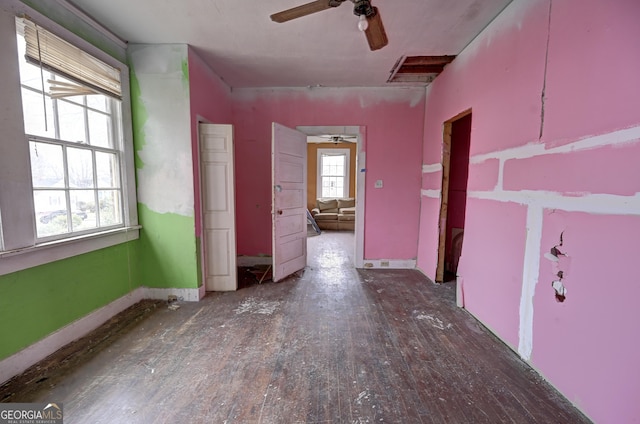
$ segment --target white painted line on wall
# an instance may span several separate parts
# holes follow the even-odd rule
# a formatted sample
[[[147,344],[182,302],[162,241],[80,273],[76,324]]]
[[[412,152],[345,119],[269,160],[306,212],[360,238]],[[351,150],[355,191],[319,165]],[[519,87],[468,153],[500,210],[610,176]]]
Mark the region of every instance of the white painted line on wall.
[[[526,190],[520,191],[472,191],[468,192],[468,197],[472,198],[505,202],[512,202],[527,205],[531,205],[535,204],[550,209],[558,209],[573,212],[586,212],[594,214],[640,215],[640,193],[630,196],[625,196],[609,194],[587,194],[580,196],[570,197],[557,192]]]
[[[503,190],[504,172],[504,166],[505,160],[500,158],[499,163],[498,174],[498,178],[494,190],[501,191]]]
[[[421,195],[426,197],[433,198],[438,198],[439,200],[440,196],[441,190],[429,189],[422,189],[421,191]]]
[[[422,169],[422,173],[433,173],[442,171],[443,168],[441,163],[437,163],[433,164],[423,164]]]
[[[623,129],[600,135],[585,138],[575,142],[547,150],[548,152],[555,153],[564,153],[581,150],[585,150],[603,146],[612,145],[620,146],[621,145],[640,141],[640,126]]]
[[[527,361],[530,360],[533,347],[533,317],[534,313],[533,300],[535,292],[535,288],[539,277],[540,255],[543,219],[543,208],[537,205],[530,205],[527,211],[527,232],[525,248],[523,274],[521,295],[519,313],[519,337],[518,352],[523,360]]]
[[[470,163],[475,164],[483,162],[490,159],[501,159],[501,169],[505,160],[510,159],[523,159],[543,155],[567,153],[612,145],[618,146],[629,143],[640,142],[640,126],[636,126],[603,134],[588,137],[560,146],[546,149],[546,145],[538,142],[530,143],[525,145],[473,156],[470,159]]]
[[[483,162],[490,159],[512,159],[527,158],[547,153],[544,144],[535,142],[537,143],[530,143],[525,145],[492,152],[473,156],[470,159],[470,164],[475,164]]]

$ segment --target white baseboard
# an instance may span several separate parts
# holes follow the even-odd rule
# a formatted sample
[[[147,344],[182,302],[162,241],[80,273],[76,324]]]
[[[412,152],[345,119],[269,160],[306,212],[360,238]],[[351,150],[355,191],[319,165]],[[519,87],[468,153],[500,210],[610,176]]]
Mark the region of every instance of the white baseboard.
[[[179,301],[193,301],[197,302],[201,299],[200,292],[199,288],[192,289],[180,288],[154,288],[144,287],[144,299],[168,300],[168,297],[172,295],[176,296]]]
[[[364,259],[364,268],[367,269],[373,268],[402,269],[416,269],[416,260],[383,260],[385,259],[377,260],[370,260]]]
[[[94,330],[114,316],[131,306],[144,299],[145,288],[138,288],[130,293],[79,319],[61,328],[44,338],[7,358],[0,361],[0,384],[23,372],[33,365],[42,360],[64,346],[76,340]]]
[[[242,255],[237,257],[237,266],[244,267],[251,267],[257,265],[272,265],[272,256],[246,256]]]

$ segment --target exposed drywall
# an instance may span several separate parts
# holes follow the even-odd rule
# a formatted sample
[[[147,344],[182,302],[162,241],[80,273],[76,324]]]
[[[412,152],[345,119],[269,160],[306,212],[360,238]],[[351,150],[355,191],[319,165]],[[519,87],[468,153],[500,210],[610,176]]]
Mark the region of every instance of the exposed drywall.
[[[271,253],[271,126],[274,121],[293,128],[300,125],[329,125],[340,126],[357,124],[366,127],[366,185],[365,238],[364,259],[414,259],[416,255],[419,209],[421,136],[424,114],[423,101],[424,89],[315,89],[234,90],[232,94],[234,101],[234,122],[236,126],[236,164],[238,232],[238,254],[253,256]],[[383,180],[383,188],[374,188],[375,180]]]
[[[465,238],[458,274],[465,306],[596,422],[635,422],[640,413],[634,394],[640,393],[640,366],[632,356],[638,345],[632,310],[640,289],[627,272],[636,260],[640,227],[640,167],[636,166],[640,150],[640,87],[635,76],[640,74],[639,26],[640,2],[629,0],[610,2],[598,0],[522,0],[513,2],[428,88],[426,101],[422,204],[418,265],[429,277],[434,275],[437,256],[437,208],[441,191],[434,185],[441,157],[442,123],[466,109],[473,109],[473,116]]]
[[[638,422],[637,396],[640,391],[640,374],[638,370],[636,337],[638,333],[637,308],[638,291],[633,262],[630,258],[640,252],[640,216],[612,216],[545,209],[543,215],[543,229],[540,254],[544,255],[557,245],[562,233],[562,254],[558,266],[543,256],[540,261],[539,278],[534,297],[533,364],[553,377],[553,384],[588,411],[596,422]],[[565,302],[558,302],[551,282],[558,279],[557,268],[563,272],[562,282],[567,291]]]

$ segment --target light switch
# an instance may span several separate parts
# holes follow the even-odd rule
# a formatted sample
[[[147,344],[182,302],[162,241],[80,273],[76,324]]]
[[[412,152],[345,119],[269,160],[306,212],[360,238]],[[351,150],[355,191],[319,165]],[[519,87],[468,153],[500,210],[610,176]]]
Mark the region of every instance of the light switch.
[[[381,180],[377,180],[375,183],[375,188],[382,188],[383,186],[383,181]]]

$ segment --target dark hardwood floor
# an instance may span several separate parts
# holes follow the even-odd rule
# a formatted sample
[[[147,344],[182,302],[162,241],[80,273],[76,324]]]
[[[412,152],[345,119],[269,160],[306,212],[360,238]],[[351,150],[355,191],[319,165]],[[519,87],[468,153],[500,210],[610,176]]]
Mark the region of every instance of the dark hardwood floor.
[[[309,239],[309,266],[302,272],[280,283],[252,281],[236,292],[208,294],[200,303],[181,303],[176,311],[161,305],[101,350],[58,377],[42,381],[38,390],[17,391],[10,402],[64,402],[65,423],[509,423],[586,423],[590,422],[464,310],[456,308],[454,284],[435,285],[415,270],[355,270],[352,264],[353,234],[327,232]]]

